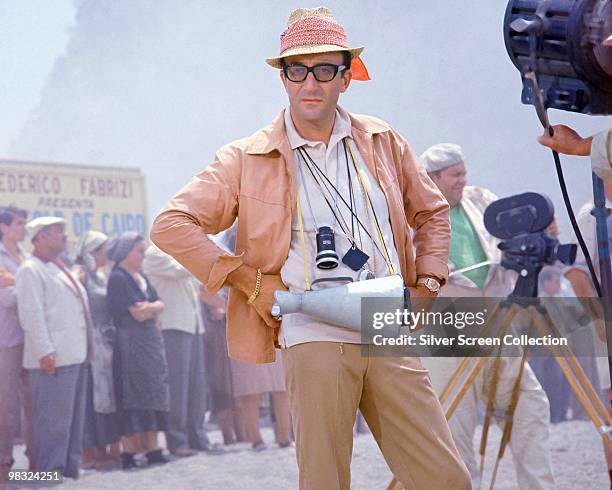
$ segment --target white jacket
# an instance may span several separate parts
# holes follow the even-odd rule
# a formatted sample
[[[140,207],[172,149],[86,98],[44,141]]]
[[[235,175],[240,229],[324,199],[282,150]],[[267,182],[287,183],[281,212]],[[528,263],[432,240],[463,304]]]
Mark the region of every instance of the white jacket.
[[[159,319],[162,330],[178,330],[193,334],[203,333],[199,307],[199,296],[193,275],[172,257],[166,254],[153,245],[146,249],[143,270],[156,290],[165,307]]]
[[[16,281],[18,312],[21,325],[25,333],[23,367],[29,369],[39,369],[39,360],[52,352],[56,354],[56,367],[78,364],[87,360],[88,341],[86,313],[78,294],[70,280],[60,268],[52,262],[45,263],[33,256],[23,262],[17,272]],[[87,293],[76,277],[75,282],[83,298],[87,302]]]
[[[593,138],[591,149],[592,170],[602,179],[612,179],[612,128],[609,128],[597,134]]]

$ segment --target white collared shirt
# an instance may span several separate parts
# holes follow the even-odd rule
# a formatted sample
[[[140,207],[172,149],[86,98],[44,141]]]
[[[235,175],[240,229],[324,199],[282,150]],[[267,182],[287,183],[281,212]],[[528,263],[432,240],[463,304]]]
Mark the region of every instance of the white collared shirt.
[[[311,282],[323,278],[349,277],[356,281],[359,274],[340,261],[351,245],[334,216],[298,152],[297,147],[304,147],[310,157],[339,191],[347,203],[349,203],[349,182],[347,174],[347,164],[342,140],[346,137],[352,151],[375,210],[381,230],[395,273],[401,273],[391,228],[387,201],[377,181],[366,166],[351,136],[351,122],[348,114],[338,106],[330,140],[327,146],[321,141],[307,141],[299,135],[292,121],[289,108],[285,110],[285,128],[293,152],[305,235],[307,264]],[[284,315],[278,340],[283,347],[314,341],[327,341],[351,343],[362,343],[360,333],[318,321],[305,314],[297,313]],[[356,245],[370,257],[366,266],[377,277],[384,277],[390,274],[389,270],[381,251],[383,251],[371,216],[349,153],[348,160],[355,202],[354,211],[375,241],[380,251],[373,246],[372,241],[354,219]],[[304,292],[306,288],[304,269],[304,262],[297,211],[292,218],[292,238],[288,257],[281,270],[281,277],[290,292]],[[330,226],[334,231],[336,250],[340,263],[336,269],[323,270],[316,268],[316,226]],[[336,200],[335,214],[344,216],[344,221],[351,229],[351,212],[338,196]],[[340,285],[332,282],[314,285],[313,290]],[[334,199],[326,193],[329,202],[334,204]],[[309,195],[310,207],[305,194]],[[358,228],[361,234],[360,242]]]

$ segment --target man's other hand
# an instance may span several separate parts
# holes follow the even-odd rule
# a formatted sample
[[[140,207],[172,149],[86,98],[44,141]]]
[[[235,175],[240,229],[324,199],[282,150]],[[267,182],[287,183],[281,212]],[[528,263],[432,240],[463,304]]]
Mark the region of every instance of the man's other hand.
[[[539,143],[560,153],[568,155],[583,156],[589,156],[591,153],[591,147],[592,137],[582,138],[577,132],[565,125],[555,125],[553,128],[554,133],[552,137],[545,133],[537,139]]]
[[[275,302],[274,293],[276,290],[287,291],[286,287],[282,281],[280,275],[270,275],[262,274],[262,281],[260,293],[252,305],[260,316],[266,323],[269,327],[278,327],[280,322],[271,315],[271,309]]]
[[[271,309],[275,301],[274,296],[274,291],[279,290],[285,291],[287,290],[279,275],[274,275],[262,274],[260,293],[251,305],[268,326],[273,327],[279,326],[278,320],[271,316]],[[227,283],[231,286],[241,291],[248,299],[253,292],[256,284],[257,270],[245,264],[244,264],[227,276]]]

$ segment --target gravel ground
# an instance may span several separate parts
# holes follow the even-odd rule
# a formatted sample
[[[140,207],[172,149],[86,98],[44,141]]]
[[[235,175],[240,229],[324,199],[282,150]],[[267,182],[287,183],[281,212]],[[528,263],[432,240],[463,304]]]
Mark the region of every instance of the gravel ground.
[[[250,489],[283,490],[297,488],[297,471],[294,449],[279,449],[271,442],[269,449],[255,454],[247,444],[237,444],[225,454],[215,456],[204,454],[171,462],[166,465],[129,472],[115,471],[103,473],[85,472],[80,479],[67,481],[60,487],[90,490],[157,489],[220,489],[227,490]],[[610,489],[600,438],[590,422],[575,421],[551,426],[552,456],[557,488],[562,490]],[[355,438],[352,465],[352,489],[359,490],[385,489],[392,476],[371,435],[360,435]],[[501,464],[495,488],[499,490],[517,489],[511,455],[508,451]],[[501,432],[494,426],[490,434],[488,452],[489,458],[483,488],[488,486],[492,470],[493,456],[497,450]],[[24,467],[23,447],[16,447],[17,467]],[[268,441],[274,440],[271,429],[263,429],[264,438]],[[220,441],[220,433],[211,432],[212,441]],[[475,435],[475,445],[479,442],[480,434]]]

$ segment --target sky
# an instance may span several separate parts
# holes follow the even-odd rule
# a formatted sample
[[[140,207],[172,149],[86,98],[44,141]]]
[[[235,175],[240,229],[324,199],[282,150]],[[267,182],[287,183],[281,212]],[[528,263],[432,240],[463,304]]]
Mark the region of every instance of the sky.
[[[278,39],[292,6],[284,0],[261,0],[152,2],[147,0],[53,0],[0,0],[0,70],[9,76],[0,77],[0,157],[140,167],[147,179],[149,216],[154,216],[167,199],[212,160],[215,150],[227,142],[249,135],[270,122],[287,103],[277,73],[262,61],[278,52]],[[374,80],[353,83],[340,102],[346,110],[379,116],[401,132],[419,155],[436,142],[460,143],[466,156],[469,183],[489,188],[501,197],[529,190],[549,194],[556,206],[563,237],[569,238],[569,221],[564,212],[550,153],[535,142],[542,130],[532,107],[520,104],[521,78],[505,51],[502,29],[506,0],[470,0],[468,9],[465,2],[402,0],[333,0],[326,3],[346,27],[351,44],[365,47],[363,58]],[[587,159],[563,158],[570,193],[577,208],[590,197],[590,172]],[[601,118],[551,110],[551,122],[569,124],[585,135],[594,133],[610,122]],[[315,6],[320,3],[305,1],[303,6]]]
[[[74,22],[75,10],[73,0],[0,0],[0,80],[0,157],[7,156],[10,143],[20,132],[30,112],[40,100],[41,93],[47,81],[52,67],[56,59],[63,54],[70,35],[70,29]]]

